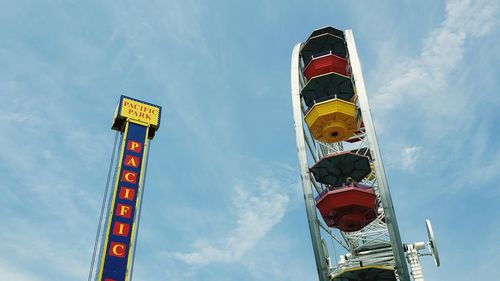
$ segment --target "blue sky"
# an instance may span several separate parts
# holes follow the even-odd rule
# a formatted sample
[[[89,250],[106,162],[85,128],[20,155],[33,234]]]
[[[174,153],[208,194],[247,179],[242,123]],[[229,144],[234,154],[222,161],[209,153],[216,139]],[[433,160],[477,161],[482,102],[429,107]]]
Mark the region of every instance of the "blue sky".
[[[485,280],[500,274],[499,174],[500,158],[498,127],[495,120],[499,119],[499,4],[493,0],[463,1],[266,1],[107,1],[1,1],[0,18],[0,132],[0,222],[0,281],[86,280],[114,136],[110,128],[115,106],[122,93],[163,106],[162,125],[152,144],[133,280],[317,280],[299,181],[290,95],[290,57],[293,44],[305,40],[313,29],[329,25],[342,29],[353,28],[403,241],[410,242],[426,240],[425,218],[432,219],[443,265],[436,269],[430,256],[422,258],[426,280]]]

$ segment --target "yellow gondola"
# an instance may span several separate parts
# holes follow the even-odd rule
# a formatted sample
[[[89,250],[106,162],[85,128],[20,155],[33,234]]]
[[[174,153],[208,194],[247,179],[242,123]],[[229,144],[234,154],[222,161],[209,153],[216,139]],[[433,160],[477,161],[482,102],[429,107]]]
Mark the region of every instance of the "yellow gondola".
[[[356,105],[341,99],[333,99],[315,104],[314,104],[304,118],[313,137],[317,140],[331,143],[345,140],[351,137],[358,129],[358,122]]]
[[[332,276],[331,279],[333,281],[385,281],[396,281],[395,273],[394,268],[387,266],[362,266],[364,267],[350,268],[345,270]]]

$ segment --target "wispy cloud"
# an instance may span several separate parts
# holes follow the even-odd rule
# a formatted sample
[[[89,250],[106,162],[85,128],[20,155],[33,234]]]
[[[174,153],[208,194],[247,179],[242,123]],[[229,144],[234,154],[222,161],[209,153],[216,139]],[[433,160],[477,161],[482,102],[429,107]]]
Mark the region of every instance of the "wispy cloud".
[[[491,72],[492,67],[484,64],[476,66],[479,55],[474,51],[480,49],[489,53],[482,56],[496,55],[484,47],[484,42],[489,42],[499,23],[500,2],[491,0],[471,1],[457,1],[451,0],[446,3],[444,18],[438,26],[431,30],[423,40],[422,48],[416,57],[401,58],[401,62],[387,71],[389,79],[378,87],[371,100],[380,126],[383,137],[387,137],[385,144],[389,152],[386,156],[389,164],[400,167],[404,171],[418,170],[423,173],[433,173],[437,169],[446,174],[441,179],[449,182],[450,178],[459,178],[462,182],[455,184],[457,188],[483,172],[488,180],[493,177],[491,171],[495,169],[494,161],[484,161],[493,157],[491,140],[486,142],[491,134],[488,126],[482,123],[495,115],[490,96],[494,90],[485,88],[480,71]],[[476,151],[472,154],[468,152],[470,147],[475,147]],[[490,147],[488,152],[483,147]]]
[[[0,152],[1,168],[3,172],[0,190],[2,194],[0,211],[6,231],[0,232],[0,250],[11,264],[6,263],[0,258],[0,279],[8,281],[13,280],[50,280],[56,279],[77,280],[86,275],[91,254],[88,250],[91,246],[98,213],[98,200],[95,194],[103,185],[105,174],[101,164],[109,153],[105,153],[111,146],[101,133],[94,134],[78,116],[78,97],[74,97],[73,103],[58,104],[72,98],[57,87],[47,86],[64,84],[57,76],[53,77],[48,69],[44,74],[43,83],[36,79],[21,81],[15,77],[25,70],[16,69],[4,79],[11,79],[6,92],[1,95],[8,103],[0,115],[0,128],[4,133],[0,139],[0,146],[4,148]],[[39,87],[47,87],[54,91],[49,95],[37,95],[27,96],[21,92],[35,92]],[[82,263],[82,257],[74,252],[79,252],[88,257]],[[33,65],[37,65],[39,58],[32,56]],[[72,125],[78,124],[78,130]],[[37,81],[44,85],[36,85]]]
[[[382,109],[392,109],[404,103],[410,103],[425,108],[428,115],[456,115],[455,111],[442,107],[446,104],[457,104],[449,102],[455,100],[446,90],[447,86],[451,83],[449,75],[459,66],[463,59],[465,48],[464,44],[467,38],[478,38],[489,33],[497,23],[498,2],[494,1],[449,1],[446,6],[446,16],[442,23],[429,34],[418,57],[405,60],[390,71],[389,77],[394,77],[382,86],[373,97],[374,105]]]
[[[413,171],[416,165],[417,160],[419,156],[420,147],[414,146],[410,146],[412,147],[404,147],[401,153],[401,163],[403,170],[409,171]]]
[[[249,191],[255,189],[245,185],[236,186],[233,191],[232,206],[236,211],[237,215],[233,230],[225,235],[223,233],[216,241],[197,240],[192,243],[192,251],[187,253],[177,252],[170,254],[175,258],[194,267],[199,267],[218,262],[229,263],[238,262],[242,256],[259,242],[273,226],[280,222],[284,215],[286,207],[289,201],[289,197],[283,191],[282,185],[276,180],[262,178],[255,183],[258,187],[255,194]]]

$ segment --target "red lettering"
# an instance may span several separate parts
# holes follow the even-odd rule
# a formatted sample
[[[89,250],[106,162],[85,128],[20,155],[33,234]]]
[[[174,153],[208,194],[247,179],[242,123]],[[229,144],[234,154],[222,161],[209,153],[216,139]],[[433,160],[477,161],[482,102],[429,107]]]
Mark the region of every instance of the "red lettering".
[[[142,112],[140,112],[139,115],[140,118],[142,118],[146,119],[151,120],[151,116],[149,114]]]

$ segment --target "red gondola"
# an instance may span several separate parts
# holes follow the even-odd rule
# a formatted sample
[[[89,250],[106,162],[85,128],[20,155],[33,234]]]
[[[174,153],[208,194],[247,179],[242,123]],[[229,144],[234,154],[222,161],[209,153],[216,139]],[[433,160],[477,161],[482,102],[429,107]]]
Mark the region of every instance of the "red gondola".
[[[332,72],[346,76],[350,78],[351,74],[348,67],[348,61],[344,58],[335,55],[331,53],[318,57],[314,57],[310,62],[304,69],[303,73],[308,81],[313,77],[321,75]]]
[[[371,222],[376,219],[377,215],[376,208],[376,195],[373,188],[365,188],[355,185],[329,191],[319,197],[316,204],[326,224],[330,227],[334,227],[345,232],[351,232],[360,230]]]

